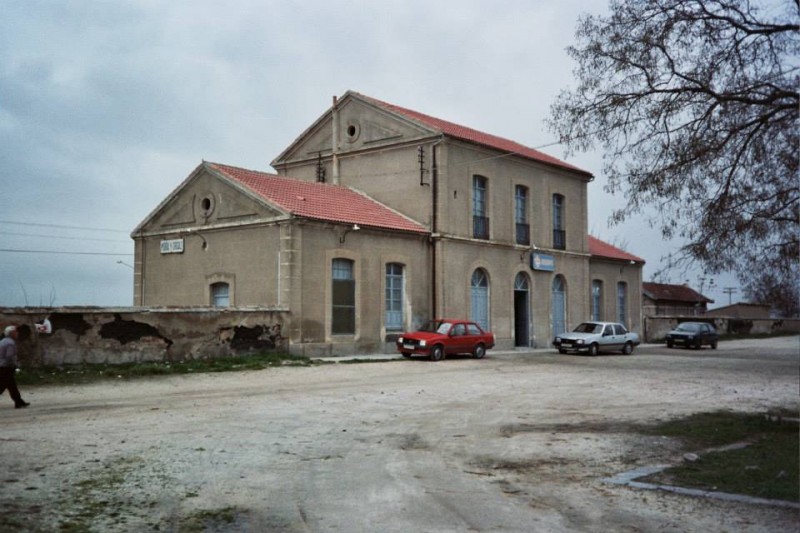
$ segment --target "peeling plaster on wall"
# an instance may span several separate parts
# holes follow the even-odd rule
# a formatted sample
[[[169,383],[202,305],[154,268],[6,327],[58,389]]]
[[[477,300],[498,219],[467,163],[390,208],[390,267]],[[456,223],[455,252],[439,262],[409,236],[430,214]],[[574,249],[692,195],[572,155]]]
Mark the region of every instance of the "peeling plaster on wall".
[[[253,352],[274,350],[281,340],[281,324],[275,324],[269,328],[261,325],[251,327],[241,326],[233,328],[233,335],[230,341],[230,345],[232,349],[238,352]]]
[[[284,310],[260,309],[164,308],[93,308],[0,308],[0,325],[16,324],[21,332],[18,344],[20,363],[24,366],[94,363],[114,364],[153,361],[176,361],[192,359],[205,359],[273,350],[289,351],[288,340],[281,335],[282,328],[289,323],[290,313]],[[54,330],[50,335],[36,334],[33,325],[49,316]]]
[[[74,334],[79,338],[92,328],[92,325],[85,320],[82,313],[52,313],[49,317],[54,332],[61,329],[66,330]]]
[[[152,337],[164,340],[167,344],[167,348],[173,344],[171,340],[161,335],[158,329],[149,324],[139,322],[131,320],[123,320],[119,314],[114,314],[114,321],[103,324],[100,329],[99,334],[101,338],[118,340],[122,345],[132,342],[140,340],[144,337]]]

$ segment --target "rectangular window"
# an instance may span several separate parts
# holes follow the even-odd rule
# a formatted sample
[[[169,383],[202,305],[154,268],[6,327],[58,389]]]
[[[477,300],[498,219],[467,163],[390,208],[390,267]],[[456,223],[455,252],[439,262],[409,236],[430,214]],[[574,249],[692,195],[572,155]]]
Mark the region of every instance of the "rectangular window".
[[[332,317],[331,330],[332,334],[355,334],[355,281],[353,277],[353,261],[345,259],[334,259],[332,265]]]
[[[602,310],[602,281],[598,280],[592,280],[592,292],[591,297],[592,307],[591,312],[592,320],[598,321],[602,320],[603,315]]]
[[[554,194],[552,199],[553,229],[553,248],[558,249],[566,249],[566,238],[564,214],[564,196],[558,194]]]
[[[385,326],[387,330],[402,330],[404,326],[403,307],[404,275],[404,268],[402,264],[392,263],[386,264],[385,297]]]
[[[473,178],[473,237],[479,239],[489,239],[489,220],[487,216],[487,208],[486,204],[487,196],[487,179],[482,176],[475,175]]]
[[[617,321],[625,326],[627,323],[626,316],[627,318],[627,288],[626,283],[620,281],[617,285]]]
[[[527,212],[528,198],[528,189],[518,184],[515,188],[515,212],[516,244],[526,245],[530,245],[530,228],[528,222]]]

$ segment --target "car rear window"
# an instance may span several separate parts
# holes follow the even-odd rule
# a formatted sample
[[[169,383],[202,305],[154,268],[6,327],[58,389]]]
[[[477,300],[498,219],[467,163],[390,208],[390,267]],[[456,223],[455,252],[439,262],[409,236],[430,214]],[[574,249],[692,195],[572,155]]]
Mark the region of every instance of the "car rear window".
[[[473,324],[467,324],[467,328],[469,336],[470,335],[480,335],[483,333],[482,332],[477,325]]]

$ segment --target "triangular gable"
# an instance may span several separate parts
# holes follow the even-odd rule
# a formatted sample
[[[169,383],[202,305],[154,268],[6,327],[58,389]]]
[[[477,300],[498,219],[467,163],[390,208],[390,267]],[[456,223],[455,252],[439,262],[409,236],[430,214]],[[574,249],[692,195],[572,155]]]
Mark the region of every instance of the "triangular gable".
[[[513,141],[392,104],[352,91],[347,91],[337,104],[339,110],[340,130],[346,132],[348,128],[346,107],[356,102],[360,105],[369,108],[376,115],[391,116],[398,125],[402,125],[394,136],[389,134],[377,139],[369,139],[370,134],[366,129],[370,126],[368,121],[361,117],[359,128],[365,130],[358,132],[360,142],[348,146],[347,139],[340,139],[339,145],[342,153],[354,148],[365,147],[371,143],[379,144],[379,141],[394,142],[401,140],[443,135],[449,137],[573,172],[590,179],[594,176],[590,173],[538,150]],[[321,153],[323,156],[331,152],[331,119],[333,107],[331,107],[310,127],[305,131],[285,150],[273,160],[272,165],[276,168],[291,161],[307,160]],[[416,135],[404,133],[402,129],[409,132],[416,131]],[[376,131],[386,124],[377,124]]]
[[[211,222],[218,223],[228,223],[261,220],[289,216],[280,206],[272,204],[262,197],[239,183],[218,172],[208,162],[203,162],[197,167],[161,202],[145,218],[131,233],[131,238],[145,230],[152,231],[156,228],[163,230],[184,228]],[[212,199],[212,208],[206,213],[201,205],[205,196]]]
[[[437,130],[419,122],[392,111],[352,91],[348,91],[336,104],[341,133],[339,140],[339,153],[391,144],[401,141],[408,142],[432,137],[441,134]],[[306,161],[322,155],[323,157],[332,153],[332,121],[333,105],[308,128],[304,131],[282,152],[271,163],[274,168],[295,161]],[[353,135],[348,135],[348,131],[352,131]]]

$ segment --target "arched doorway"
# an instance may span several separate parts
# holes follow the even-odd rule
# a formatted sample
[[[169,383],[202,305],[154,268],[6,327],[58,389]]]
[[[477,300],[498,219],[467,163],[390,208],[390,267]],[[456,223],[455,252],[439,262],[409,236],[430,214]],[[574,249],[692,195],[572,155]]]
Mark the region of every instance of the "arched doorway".
[[[521,272],[516,275],[514,287],[514,308],[515,340],[515,346],[522,346],[526,347],[530,345],[530,305],[529,292],[530,290],[528,277],[525,273]]]
[[[566,283],[562,275],[558,275],[553,279],[552,292],[552,330],[553,335],[557,335],[566,331]]]
[[[478,268],[473,273],[471,280],[471,311],[470,318],[482,328],[487,331],[489,330],[489,281],[485,270]]]

